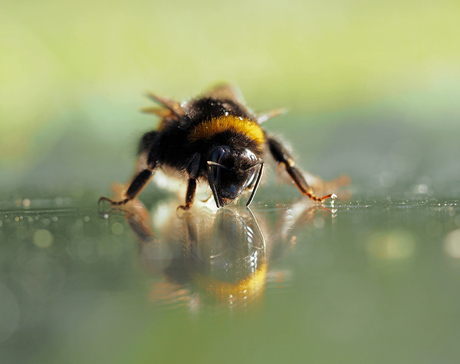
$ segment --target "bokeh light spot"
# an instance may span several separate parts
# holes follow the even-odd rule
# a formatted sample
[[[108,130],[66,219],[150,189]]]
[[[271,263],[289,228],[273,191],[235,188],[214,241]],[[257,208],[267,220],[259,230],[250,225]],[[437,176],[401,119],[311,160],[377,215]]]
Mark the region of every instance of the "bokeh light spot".
[[[33,236],[33,240],[34,244],[41,248],[47,248],[52,245],[54,239],[53,234],[48,230],[44,229],[40,229],[35,232]]]
[[[370,238],[367,246],[367,250],[370,255],[376,258],[384,260],[395,260],[406,259],[412,256],[415,250],[415,238],[410,232],[404,231],[391,231],[387,233],[379,233],[375,234]]]
[[[122,235],[124,231],[124,228],[122,224],[118,222],[115,222],[111,227],[112,233],[115,235]]]
[[[444,249],[447,254],[451,257],[453,258],[460,259],[460,229],[456,229],[447,234],[444,240]]]

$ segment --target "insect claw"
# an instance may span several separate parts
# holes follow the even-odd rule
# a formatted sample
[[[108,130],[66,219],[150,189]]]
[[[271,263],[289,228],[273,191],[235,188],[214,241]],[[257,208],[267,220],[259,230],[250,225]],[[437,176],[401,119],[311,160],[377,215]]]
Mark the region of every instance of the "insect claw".
[[[334,205],[334,203],[337,199],[337,195],[334,193],[327,195],[320,198],[319,200],[321,203],[325,200],[328,199],[332,199],[331,204]]]
[[[98,209],[99,213],[104,214],[104,215],[113,210],[112,208],[107,212],[103,207],[101,208],[103,202],[108,202],[109,204],[109,206],[117,208],[125,204],[131,200],[126,198],[126,199],[119,201],[114,201],[106,197],[100,197],[100,198],[98,201]]]
[[[105,216],[109,212],[111,211],[111,207],[107,212],[107,210],[104,205],[103,207],[103,202],[108,202],[110,207],[112,206],[113,202],[111,199],[105,197],[101,197],[98,201],[98,213]]]

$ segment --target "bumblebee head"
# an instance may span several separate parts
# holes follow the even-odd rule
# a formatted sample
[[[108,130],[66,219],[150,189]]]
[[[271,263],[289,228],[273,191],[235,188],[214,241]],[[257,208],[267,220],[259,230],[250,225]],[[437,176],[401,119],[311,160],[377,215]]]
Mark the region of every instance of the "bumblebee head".
[[[247,189],[252,189],[252,193],[247,203],[247,207],[251,203],[256,191],[262,175],[263,169],[263,162],[250,150],[246,148],[232,148],[226,145],[220,145],[211,149],[208,155],[207,161],[208,169],[208,181],[218,208],[227,205],[236,199]]]

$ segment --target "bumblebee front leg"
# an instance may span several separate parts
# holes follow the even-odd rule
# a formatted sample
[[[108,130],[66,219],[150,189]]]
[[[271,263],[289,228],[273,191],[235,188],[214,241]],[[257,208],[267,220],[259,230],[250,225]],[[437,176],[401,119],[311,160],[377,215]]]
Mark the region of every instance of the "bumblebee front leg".
[[[185,205],[179,205],[178,209],[186,210],[190,209],[194,201],[196,191],[197,181],[199,174],[200,161],[201,159],[199,153],[195,153],[191,158],[186,168],[186,170],[189,176],[185,202]]]
[[[277,140],[272,137],[267,137],[267,141],[269,148],[270,152],[275,160],[279,163],[283,164],[287,172],[298,188],[301,192],[303,194],[315,201],[321,202],[328,198],[331,198],[333,194],[331,194],[321,197],[317,197],[314,193],[312,189],[308,184],[305,179],[301,171],[296,167],[293,159],[286,149]]]

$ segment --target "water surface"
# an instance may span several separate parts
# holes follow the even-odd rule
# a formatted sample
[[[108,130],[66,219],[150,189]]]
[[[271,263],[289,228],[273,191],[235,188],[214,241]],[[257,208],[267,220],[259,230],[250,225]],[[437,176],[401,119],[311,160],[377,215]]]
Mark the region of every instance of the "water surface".
[[[169,203],[154,204],[150,210],[133,209],[126,215],[118,211],[102,217],[95,204],[74,208],[75,201],[42,201],[42,208],[34,208],[34,200],[2,212],[0,219],[0,291],[0,333],[2,362],[39,363],[128,362],[298,362],[302,361],[354,363],[423,362],[456,362],[459,352],[460,220],[458,200],[415,199],[342,202],[335,206],[315,207],[305,200],[271,205],[255,203],[251,212],[242,206],[222,210],[217,214],[197,211],[179,217]]]

